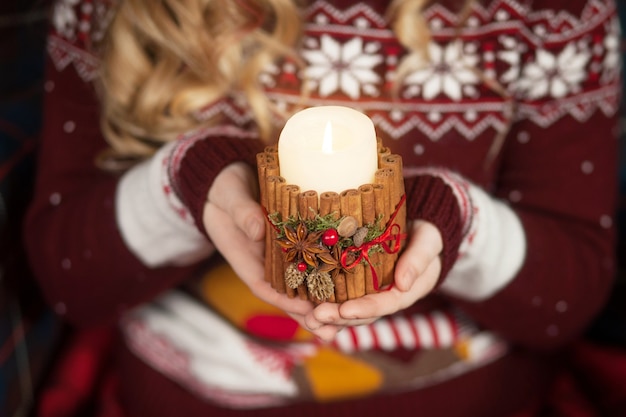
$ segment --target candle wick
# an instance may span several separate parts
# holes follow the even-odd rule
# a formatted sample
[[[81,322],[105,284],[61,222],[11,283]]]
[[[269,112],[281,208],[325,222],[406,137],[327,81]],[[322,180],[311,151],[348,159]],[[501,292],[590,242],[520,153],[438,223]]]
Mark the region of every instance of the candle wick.
[[[323,141],[322,148],[322,152],[328,154],[329,154],[333,153],[333,140],[332,125],[330,121],[328,121],[325,127],[325,131]]]

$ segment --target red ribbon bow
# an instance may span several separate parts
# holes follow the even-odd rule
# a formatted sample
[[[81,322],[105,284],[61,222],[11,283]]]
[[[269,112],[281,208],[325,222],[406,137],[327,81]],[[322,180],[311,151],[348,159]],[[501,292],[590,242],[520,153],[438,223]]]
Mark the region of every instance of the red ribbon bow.
[[[392,254],[396,253],[400,250],[401,242],[407,235],[402,233],[398,224],[394,222],[402,205],[403,205],[406,199],[406,193],[402,197],[395,210],[387,223],[386,228],[382,234],[376,238],[370,241],[365,243],[358,247],[353,245],[345,249],[341,255],[341,265],[347,269],[351,269],[358,265],[364,258],[370,267],[373,279],[374,290],[379,291],[379,284],[377,275],[374,267],[369,258],[369,250],[376,245],[380,245],[387,254]],[[355,260],[348,265],[347,262],[347,257],[349,253],[358,254]],[[389,242],[393,243],[390,246]]]

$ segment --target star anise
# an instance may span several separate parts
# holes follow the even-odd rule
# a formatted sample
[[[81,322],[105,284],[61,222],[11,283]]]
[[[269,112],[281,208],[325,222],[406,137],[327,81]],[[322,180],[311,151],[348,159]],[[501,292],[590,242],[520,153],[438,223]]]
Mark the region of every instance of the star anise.
[[[323,263],[318,267],[318,272],[330,272],[337,269],[342,269],[340,260],[341,258],[341,249],[339,245],[334,245],[323,258],[320,257]]]
[[[316,232],[310,233],[304,223],[300,222],[295,229],[289,225],[285,225],[284,230],[285,236],[276,240],[285,253],[285,261],[290,262],[299,262],[303,261],[312,267],[317,268],[320,260],[324,264],[334,261],[327,248],[320,243],[320,239],[322,232]]]

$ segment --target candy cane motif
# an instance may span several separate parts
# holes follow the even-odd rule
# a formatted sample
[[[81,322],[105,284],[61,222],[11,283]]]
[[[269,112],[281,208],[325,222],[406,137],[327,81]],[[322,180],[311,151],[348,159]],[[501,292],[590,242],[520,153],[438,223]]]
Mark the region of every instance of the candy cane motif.
[[[360,351],[377,350],[390,351],[402,348],[407,349],[430,349],[451,347],[460,340],[463,335],[469,334],[474,327],[466,321],[456,312],[437,310],[432,312],[408,315],[398,314],[383,318],[371,324],[346,328],[338,334],[333,343],[336,348],[347,353]]]

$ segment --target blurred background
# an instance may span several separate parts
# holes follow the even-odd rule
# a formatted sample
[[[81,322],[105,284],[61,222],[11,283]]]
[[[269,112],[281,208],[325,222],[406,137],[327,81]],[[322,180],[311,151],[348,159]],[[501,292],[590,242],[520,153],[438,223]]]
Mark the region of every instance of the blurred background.
[[[40,127],[40,112],[43,87],[43,58],[48,11],[50,1],[34,0],[1,0],[0,5],[0,417],[27,416],[32,408],[37,388],[50,368],[61,338],[62,329],[51,312],[44,307],[24,258],[19,231],[24,211],[32,190],[33,168],[33,159]]]
[[[51,0],[0,0],[0,417],[33,416],[41,393],[49,384],[71,331],[60,324],[52,312],[44,306],[24,258],[19,232],[23,215],[31,194],[33,175],[33,163],[41,121],[41,102],[43,90],[43,60],[45,48],[45,35]],[[621,202],[618,215],[620,231],[620,272],[617,278],[611,302],[589,330],[585,347],[573,352],[572,374],[601,373],[595,376],[617,384],[626,380],[626,133],[622,136],[622,163],[620,172]],[[621,389],[603,396],[602,401],[612,403],[599,405],[598,409],[609,409],[614,411],[582,414],[578,411],[562,415],[585,416],[626,415],[626,390]],[[600,402],[593,388],[587,394],[589,403]],[[626,6],[619,0],[622,21],[626,22]],[[622,110],[623,118],[622,127],[626,131],[626,111]]]

